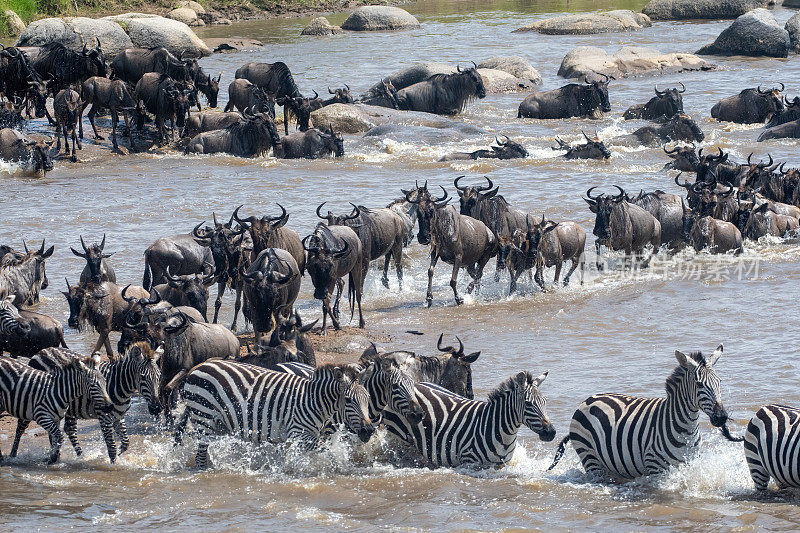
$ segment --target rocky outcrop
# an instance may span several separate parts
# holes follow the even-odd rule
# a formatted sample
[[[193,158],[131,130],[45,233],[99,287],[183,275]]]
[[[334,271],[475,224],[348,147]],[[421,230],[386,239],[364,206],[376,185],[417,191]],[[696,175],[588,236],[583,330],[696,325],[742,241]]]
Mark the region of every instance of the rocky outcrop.
[[[10,35],[19,35],[23,33],[26,27],[23,21],[16,12],[9,10],[5,10],[0,16],[0,18],[4,21]]]
[[[412,15],[401,8],[389,6],[364,6],[356,9],[345,21],[342,25],[342,29],[354,31],[376,31],[395,30],[414,29],[420,26],[419,21]]]
[[[565,15],[539,20],[513,31],[514,33],[533,32],[556,35],[578,35],[617,32],[634,31],[651,26],[650,18],[646,15],[628,10],[615,10],[601,13],[586,13]]]
[[[433,114],[411,111],[400,111],[389,108],[359,104],[337,104],[328,105],[311,113],[312,122],[318,127],[327,127],[330,123],[337,132],[353,134],[363,133],[375,127],[390,124],[397,124],[419,126],[426,126],[436,128],[453,128],[460,127],[464,123]]]
[[[671,73],[699,70],[712,70],[715,65],[693,54],[685,53],[662,53],[655,49],[643,47],[623,47],[613,54],[609,54],[605,50],[595,47],[578,47],[567,54],[563,60],[557,75],[567,78],[581,78],[598,79],[600,73],[617,78],[641,75]]]
[[[790,46],[793,51],[800,51],[800,13],[799,13],[792,16],[786,23],[785,28],[789,35],[790,39]]]
[[[774,5],[774,0],[652,0],[643,8],[642,12],[653,20],[713,19],[733,19],[753,9],[767,5]]]
[[[167,13],[167,18],[178,21],[193,27],[200,26],[204,26],[205,22],[201,19],[196,11],[188,7],[180,7]]]
[[[528,79],[520,78],[516,77],[509,73],[498,69],[489,69],[479,68],[477,72],[481,75],[485,89],[489,93],[508,93],[529,90],[534,87],[534,83]]]
[[[17,43],[18,46],[41,46],[53,42],[59,42],[66,47],[76,51],[81,50],[85,44],[93,48],[98,40],[105,56],[111,58],[125,49],[133,46],[132,41],[120,25],[112,21],[104,19],[94,19],[83,17],[68,17],[64,18],[50,18],[42,19],[32,22],[21,34]]]
[[[215,53],[227,53],[239,51],[239,50],[256,49],[263,46],[262,42],[255,39],[230,37],[232,38],[210,38],[204,39],[204,43]]]
[[[478,63],[478,69],[493,69],[503,71],[517,78],[530,81],[532,83],[538,85],[542,83],[542,78],[538,71],[524,58],[520,56],[494,56]]]
[[[780,26],[773,15],[765,9],[759,7],[739,17],[717,37],[714,43],[705,46],[699,50],[697,54],[729,56],[733,55],[779,57],[787,57],[790,46],[790,35],[786,28]]]
[[[146,48],[159,47],[164,47],[177,56],[183,54],[192,55],[197,57],[211,55],[211,50],[185,23],[155,15],[139,13],[127,13],[104,18],[120,25],[128,35],[134,46]]]
[[[328,36],[343,33],[345,32],[341,27],[332,25],[330,23],[325,17],[317,17],[310,22],[301,32],[302,35],[323,36]]]

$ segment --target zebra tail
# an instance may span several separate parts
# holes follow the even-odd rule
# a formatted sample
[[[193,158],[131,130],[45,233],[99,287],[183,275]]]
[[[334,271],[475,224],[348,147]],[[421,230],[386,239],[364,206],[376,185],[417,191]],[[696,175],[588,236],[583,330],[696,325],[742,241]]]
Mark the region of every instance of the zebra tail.
[[[735,442],[740,442],[744,441],[744,437],[740,436],[741,437],[736,437],[731,434],[727,424],[720,426],[720,430],[722,434],[728,441]]]
[[[551,471],[558,463],[562,457],[565,451],[567,443],[571,440],[571,436],[568,434],[560,443],[558,447],[552,464],[548,467],[547,471]]]

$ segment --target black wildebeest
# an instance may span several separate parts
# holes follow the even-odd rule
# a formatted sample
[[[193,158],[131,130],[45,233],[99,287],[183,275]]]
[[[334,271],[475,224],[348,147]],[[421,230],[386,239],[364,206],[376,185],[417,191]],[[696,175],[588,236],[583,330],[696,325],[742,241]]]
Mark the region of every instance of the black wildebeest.
[[[606,195],[590,196],[594,186],[588,190],[584,199],[589,205],[592,212],[596,214],[596,219],[593,233],[596,237],[597,260],[596,265],[599,271],[603,269],[600,250],[601,246],[605,246],[615,251],[623,250],[628,258],[633,252],[640,258],[644,253],[644,249],[648,244],[652,245],[651,257],[643,263],[643,267],[648,264],[652,256],[656,254],[661,244],[661,225],[655,217],[641,207],[627,202],[625,192],[621,187],[614,185],[620,191],[617,196]]]
[[[489,183],[485,186],[459,186],[458,182],[465,176],[460,176],[454,180],[454,185],[458,191],[460,203],[460,214],[467,215],[480,221],[488,227],[496,236],[505,235],[512,235],[515,230],[519,229],[524,231],[526,227],[526,213],[510,206],[503,196],[497,194],[499,187],[495,188],[491,179],[484,177]]]
[[[209,273],[174,276],[170,274],[168,266],[165,273],[167,283],[154,286],[154,290],[166,301],[175,307],[186,306],[196,309],[205,321],[207,321],[207,307],[209,295],[209,287],[216,282],[216,275],[212,268]]]
[[[731,251],[742,252],[742,235],[740,231],[734,224],[716,219],[710,216],[699,216],[686,206],[682,205],[683,213],[682,238],[697,251],[705,250],[713,254],[722,254]]]
[[[85,43],[81,52],[76,52],[65,47],[59,42],[51,42],[41,47],[36,58],[31,65],[43,79],[49,78],[48,87],[54,93],[73,86],[79,86],[87,79],[94,76],[104,77],[108,74],[104,56],[98,39],[97,46],[90,50]]]
[[[669,150],[666,145],[662,148],[671,160],[666,164],[662,170],[668,170],[672,169],[684,172],[696,172],[698,166],[700,162],[696,150],[696,146],[693,142],[691,146],[681,146],[677,145]]]
[[[342,103],[346,104],[355,103],[351,95],[349,86],[345,83],[345,88],[338,88],[334,90],[328,87],[328,92],[332,95],[330,98],[324,99],[317,97],[311,100],[311,107],[313,111],[335,103]]]
[[[541,221],[532,224],[527,220],[527,232],[525,245],[523,252],[533,257],[536,268],[534,278],[541,288],[544,289],[543,269],[555,266],[554,283],[558,284],[563,263],[569,260],[572,264],[563,281],[565,286],[569,283],[569,279],[579,265],[581,269],[581,276],[580,283],[583,284],[585,257],[584,251],[586,239],[586,231],[578,224],[571,221],[556,222],[547,220],[543,214]]]
[[[764,91],[760,87],[744,89],[737,95],[726,97],[712,107],[711,116],[717,120],[744,124],[757,123],[763,123],[770,119],[774,114],[780,112],[783,108],[783,101],[781,93],[784,89],[784,85],[780,82],[780,89],[774,88]]]
[[[359,318],[359,327],[363,328],[365,324],[361,308],[361,298],[363,287],[362,249],[360,240],[354,230],[345,226],[328,226],[320,221],[312,234],[303,239],[302,244],[308,255],[306,268],[311,277],[314,288],[314,298],[322,301],[323,317],[322,331],[326,332],[327,316],[330,316],[335,330],[340,329],[339,321],[330,307],[330,300],[333,290],[344,276],[348,276],[348,298],[351,310],[351,319],[354,311],[354,304],[358,304]]]
[[[460,305],[464,302],[457,290],[457,279],[459,270],[465,267],[473,280],[467,288],[468,293],[479,287],[485,265],[497,253],[498,241],[494,233],[481,221],[458,212],[454,206],[448,206],[448,192],[442,187],[444,194],[441,198],[433,198],[427,195],[419,196],[415,199],[407,196],[408,201],[417,204],[417,210],[419,226],[418,237],[420,244],[431,246],[426,299],[429,308],[433,303],[432,285],[435,267],[439,259],[453,266],[450,283],[456,303]]]
[[[221,80],[221,73],[215,78],[205,73],[195,58],[188,64],[190,78],[197,90],[205,96],[209,107],[215,108],[217,106],[219,89],[219,83]],[[198,110],[200,110],[199,100],[197,103]]]
[[[494,145],[487,149],[481,149],[471,152],[458,152],[444,156],[438,161],[472,160],[476,160],[480,158],[507,159],[526,158],[528,154],[527,150],[520,144],[513,141],[507,136],[501,136],[505,138],[502,140],[498,137],[495,138],[496,146]]]
[[[767,129],[790,122],[800,120],[800,97],[796,96],[793,100],[790,100],[784,96],[783,99],[784,103],[784,107],[781,111],[775,112],[765,125]]]
[[[207,264],[213,264],[213,257],[210,249],[197,242],[194,234],[190,233],[159,238],[144,251],[145,263],[142,286],[148,291],[155,285],[166,282],[166,270],[168,266],[172,275],[202,274]]]
[[[284,116],[285,134],[288,135],[289,107],[293,110],[298,119],[298,124],[303,128],[308,128],[308,116],[310,116],[310,106],[308,106],[308,99],[304,99],[297,86],[287,65],[282,62],[269,63],[249,62],[235,71],[235,79],[246,79],[264,90],[269,94],[273,95],[278,103],[284,107]],[[307,114],[305,107],[308,107]]]
[[[558,141],[559,146],[555,147],[550,147],[554,150],[566,150],[566,153],[562,155],[567,159],[607,159],[611,157],[611,153],[602,140],[596,135],[592,139],[584,132],[582,132],[587,143],[571,146],[558,137],[554,140]]]
[[[116,282],[116,277],[114,269],[107,260],[113,253],[104,253],[104,248],[106,240],[105,233],[100,244],[93,244],[87,247],[81,235],[80,240],[84,252],[80,252],[70,247],[73,254],[86,260],[86,264],[83,269],[80,275],[80,284],[83,285],[90,281],[96,283],[103,281],[107,281]]]
[[[67,348],[63,334],[63,328],[60,322],[48,316],[28,310],[20,310],[19,314],[24,321],[23,324],[27,324],[26,331],[22,332],[19,331],[0,335],[0,357],[5,352],[9,353],[11,357],[30,357],[45,348],[59,346]]]
[[[326,131],[313,128],[303,132],[297,132],[286,136],[281,139],[281,148],[278,152],[280,157],[285,159],[300,158],[315,159],[330,155],[341,158],[344,154],[343,138],[333,130],[331,125]]]
[[[280,97],[275,100],[279,105],[283,106],[284,116],[285,135],[288,135],[289,123],[293,117],[296,122],[298,130],[302,133],[310,129],[310,117],[313,110],[312,101],[316,99],[318,95],[315,90],[315,97],[304,97],[300,96],[294,97]]]
[[[137,100],[138,128],[142,129],[144,120],[144,111],[141,107],[142,103],[145,109],[155,116],[159,138],[159,143],[163,143],[166,138],[165,124],[168,119],[171,123],[172,129],[171,136],[174,136],[175,127],[183,129],[190,105],[187,95],[193,91],[189,89],[183,89],[171,78],[165,74],[151,73],[146,73],[136,85],[135,92]]]
[[[153,73],[164,74],[176,81],[189,81],[191,77],[187,63],[175,56],[165,48],[160,47],[151,49],[141,48],[129,48],[116,55],[110,64],[111,78],[120,79],[135,86],[146,73]]]
[[[128,136],[129,144],[133,148],[133,141],[130,126],[129,115],[136,107],[136,102],[124,81],[120,80],[112,80],[102,77],[91,77],[83,83],[81,94],[82,103],[81,116],[89,104],[93,106],[87,114],[96,139],[104,139],[98,132],[94,120],[99,110],[106,109],[110,111],[112,119],[112,144],[114,149],[118,149],[117,138],[117,127],[119,120],[119,111],[122,111]],[[83,138],[83,128],[81,120],[80,125],[80,137]]]
[[[518,108],[518,118],[556,119],[574,117],[591,117],[598,118],[602,112],[609,112],[611,108],[608,95],[608,85],[610,78],[603,74],[605,81],[594,81],[590,82],[586,78],[583,84],[573,83],[554,90],[534,93],[525,98]]]
[[[800,138],[800,120],[796,120],[787,122],[764,130],[759,136],[757,140],[760,142],[772,139],[787,138]]]
[[[380,84],[373,88],[357,100],[358,102],[363,104],[390,108],[395,109],[399,109],[397,97],[397,90],[391,82],[384,79]]]
[[[39,292],[47,288],[49,284],[46,273],[45,262],[54,253],[54,245],[45,250],[45,240],[43,240],[39,250],[28,250],[23,240],[25,254],[11,252],[15,258],[10,261],[4,261],[0,269],[0,294],[11,294],[15,295],[14,304],[17,308],[35,303],[39,300]]]
[[[625,198],[630,203],[639,206],[648,212],[659,221],[661,228],[661,243],[674,248],[679,246],[683,240],[682,236],[683,216],[683,199],[677,195],[666,193],[660,190],[646,193],[642,190],[639,195],[634,198]]]
[[[684,114],[678,114],[660,124],[654,124],[641,127],[630,134],[620,136],[610,140],[610,144],[626,146],[658,146],[668,142],[683,141],[690,142],[703,140],[705,136],[696,121]]]
[[[82,144],[77,134],[78,124],[80,120],[82,111],[82,102],[79,94],[73,90],[68,88],[62,90],[55,96],[53,104],[56,123],[56,134],[57,142],[56,153],[60,152],[61,142],[61,135],[63,134],[65,146],[65,155],[70,153],[69,148],[69,135],[72,139],[72,149],[70,158],[72,162],[77,162],[76,149],[76,144],[78,149],[82,149]]]
[[[271,148],[277,152],[282,145],[277,129],[272,119],[266,113],[258,113],[254,115],[245,110],[241,121],[235,122],[222,129],[200,133],[191,139],[185,149],[185,153],[198,153],[202,154],[221,153],[226,153],[240,157],[256,157],[266,154]]]
[[[434,74],[427,79],[404,88],[398,91],[396,97],[399,109],[432,113],[443,115],[453,115],[462,111],[471,100],[485,98],[486,92],[482,78],[475,66],[463,70],[457,65],[457,72],[452,74]]]
[[[260,218],[252,216],[243,219],[239,217],[239,211],[242,205],[238,206],[233,213],[234,220],[239,223],[241,227],[249,231],[252,241],[252,250],[250,258],[254,260],[262,251],[268,248],[276,248],[285,250],[290,253],[296,262],[301,275],[305,273],[306,259],[303,245],[297,232],[285,226],[288,221],[289,215],[281,204],[277,204],[283,213],[276,217],[264,216]]]
[[[387,208],[370,208],[360,205],[353,205],[354,211],[348,216],[335,216],[329,210],[326,216],[322,215],[320,211],[325,202],[316,207],[317,216],[327,221],[328,226],[337,225],[345,225],[354,229],[362,244],[362,278],[365,278],[371,261],[384,257],[383,274],[381,281],[385,288],[389,288],[388,275],[388,270],[390,259],[394,259],[399,285],[402,289],[403,276],[402,267],[402,251],[405,235],[405,225],[403,220],[394,210]]]
[[[187,118],[183,134],[183,137],[187,137],[190,139],[201,133],[216,130],[224,129],[235,123],[242,122],[243,118],[241,114],[237,112],[227,112],[215,110],[206,110],[194,114]]]
[[[42,176],[53,169],[53,163],[48,146],[43,142],[37,142],[27,139],[23,134],[16,130],[8,128],[0,129],[0,159],[17,164],[23,174],[29,174],[35,176]]]
[[[662,117],[668,119],[679,113],[683,113],[682,93],[687,89],[680,81],[681,89],[674,88],[661,91],[655,85],[655,96],[646,103],[633,105],[624,112],[623,117],[625,120],[636,119],[656,119]]]
[[[276,323],[274,319],[283,305],[292,308],[299,292],[301,281],[300,272],[296,262],[290,253],[282,249],[266,248],[257,256],[247,270],[240,273],[244,285],[245,316],[252,323],[255,334],[255,342],[259,343],[262,335],[272,330]]]
[[[228,89],[229,99],[223,111],[232,111],[235,107],[239,112],[243,112],[248,109],[252,112],[264,112],[275,118],[275,99],[273,95],[266,92],[264,89],[245,79],[235,79],[230,84]]]
[[[13,47],[5,48],[4,46],[0,52],[0,90],[6,98],[12,101],[19,100],[28,111],[30,117],[30,107],[33,103],[35,117],[40,118],[49,115],[46,108],[46,100],[48,96],[48,88],[44,80],[32,66],[26,56],[19,48]]]

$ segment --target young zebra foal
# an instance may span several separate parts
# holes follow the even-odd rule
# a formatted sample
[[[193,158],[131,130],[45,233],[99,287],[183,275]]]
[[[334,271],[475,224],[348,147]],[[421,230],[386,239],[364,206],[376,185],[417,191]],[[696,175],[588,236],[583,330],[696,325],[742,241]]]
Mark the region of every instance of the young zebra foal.
[[[75,359],[51,374],[31,367],[14,359],[2,357],[0,361],[0,413],[6,412],[21,420],[34,420],[48,432],[51,447],[48,458],[48,464],[58,462],[63,435],[59,427],[70,403],[80,396],[88,396],[98,409],[112,409],[111,401],[106,391],[105,380],[96,367],[96,362],[94,358]]]
[[[800,461],[798,457],[800,442],[800,410],[793,407],[772,404],[760,408],[749,422],[744,441],[744,450],[751,476],[757,490],[767,490],[770,477],[774,478],[779,488],[800,487]]]
[[[712,426],[723,428],[723,434],[727,436],[726,422],[728,418],[721,399],[719,378],[713,367],[724,351],[721,343],[710,357],[706,357],[700,352],[674,352],[679,364],[666,381],[667,398],[646,398],[615,394],[599,394],[590,397],[581,404],[573,415],[569,434],[560,444],[553,463],[548,470],[553,469],[564,453],[567,442],[571,440],[587,474],[593,477],[611,476],[628,479],[665,472],[670,467],[686,461],[690,452],[694,451],[699,443],[699,416],[701,410],[709,416]]]
[[[157,393],[160,376],[158,361],[163,352],[163,346],[153,351],[148,342],[139,342],[130,346],[123,357],[111,362],[100,362],[98,368],[105,380],[108,394],[112,405],[112,410],[99,408],[86,394],[71,402],[65,416],[64,429],[77,455],[81,456],[82,452],[77,435],[77,419],[98,419],[111,463],[116,461],[117,449],[113,433],[116,432],[121,442],[119,453],[123,453],[129,448],[129,439],[124,417],[130,407],[132,395],[138,390],[148,403],[151,413],[159,411]],[[46,372],[53,373],[83,356],[70,350],[61,348],[47,348],[34,355],[28,363],[32,367]],[[19,443],[31,420],[19,419],[10,457],[16,456]]]

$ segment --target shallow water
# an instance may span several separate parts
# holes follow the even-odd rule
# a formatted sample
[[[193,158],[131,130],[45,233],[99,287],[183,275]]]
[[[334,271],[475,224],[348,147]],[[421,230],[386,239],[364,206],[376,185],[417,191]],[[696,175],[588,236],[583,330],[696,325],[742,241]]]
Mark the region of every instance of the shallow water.
[[[412,468],[391,458],[394,446],[378,438],[366,449],[337,441],[329,450],[309,456],[265,447],[254,452],[231,440],[211,448],[215,469],[201,474],[186,468],[194,446],[172,449],[169,438],[152,427],[138,402],[132,415],[135,437],[130,451],[110,467],[98,432],[87,424],[81,438],[88,457],[77,460],[66,445],[62,466],[40,467],[41,447],[27,447],[19,459],[0,469],[0,523],[6,529],[116,526],[206,530],[303,528],[314,529],[627,529],[797,529],[800,519],[794,492],[756,499],[740,445],[726,442],[703,420],[704,442],[697,459],[661,478],[606,486],[587,482],[571,449],[553,473],[545,473],[556,443],[542,443],[524,428],[512,464],[500,471],[436,470]],[[623,109],[652,95],[653,85],[686,84],[685,107],[707,134],[705,146],[721,146],[737,158],[767,153],[798,166],[795,140],[757,144],[758,127],[719,125],[710,120],[709,108],[719,99],[747,87],[784,81],[791,97],[799,92],[797,60],[718,58],[719,71],[618,80],[609,87],[613,110],[605,119],[540,122],[514,118],[524,94],[492,95],[473,104],[459,119],[487,130],[487,134],[455,140],[443,133],[436,142],[423,145],[411,135],[366,139],[346,137],[344,159],[311,161],[242,160],[225,156],[185,157],[179,155],[87,156],[79,165],[61,161],[41,180],[3,177],[5,223],[0,229],[0,241],[19,245],[46,237],[57,249],[47,266],[51,287],[43,293],[39,310],[67,322],[63,277],[76,281],[83,264],[68,251],[81,234],[90,242],[105,233],[120,283],[141,282],[143,250],[157,237],[187,230],[216,211],[222,218],[243,202],[243,213],[275,213],[277,200],[291,212],[289,225],[305,236],[315,224],[314,207],[325,199],[344,210],[350,200],[372,206],[384,206],[417,179],[450,188],[454,176],[491,177],[512,204],[554,219],[578,220],[590,233],[594,220],[580,196],[591,185],[618,184],[633,193],[641,188],[682,192],[661,169],[667,160],[660,149],[616,149],[608,162],[563,162],[550,149],[556,135],[575,142],[582,129],[609,138],[640,126],[620,120]],[[428,250],[415,243],[409,251],[404,288],[384,291],[374,270],[368,276],[364,301],[368,329],[393,333],[396,347],[432,354],[439,332],[461,336],[468,351],[483,351],[474,368],[475,393],[482,398],[505,378],[522,369],[551,372],[542,388],[559,438],[567,431],[572,410],[589,394],[606,391],[659,396],[674,364],[674,349],[711,351],[722,341],[726,352],[718,364],[724,400],[739,434],[757,406],[776,401],[797,405],[797,284],[800,279],[800,248],[797,243],[750,243],[742,260],[683,254],[633,278],[587,271],[586,284],[540,293],[524,282],[521,295],[507,297],[508,281],[485,276],[483,293],[454,308],[446,264],[436,269],[433,309],[424,308]],[[424,25],[415,31],[315,38],[298,36],[308,19],[257,21],[203,30],[203,35],[256,37],[266,44],[258,50],[208,57],[201,62],[208,72],[222,72],[224,87],[245,60],[286,61],[304,94],[347,83],[358,94],[389,73],[419,59],[466,63],[497,55],[521,55],[531,60],[549,90],[565,83],[555,74],[563,56],[577,45],[598,45],[612,51],[623,45],[651,46],[664,51],[693,51],[713,39],[729,22],[660,22],[642,32],[591,36],[546,36],[509,33],[544,13],[642,5],[635,2],[427,2],[407,7]],[[505,134],[525,144],[532,156],[524,161],[434,162],[448,152],[488,146],[495,134]],[[306,279],[298,305],[305,316],[320,316]],[[68,344],[89,351],[95,337],[66,330]],[[223,323],[230,321],[231,297],[224,297]],[[773,12],[781,23],[793,13],[779,8]],[[11,435],[0,433],[0,448],[9,449]],[[409,328],[426,333],[421,337],[404,334]]]

